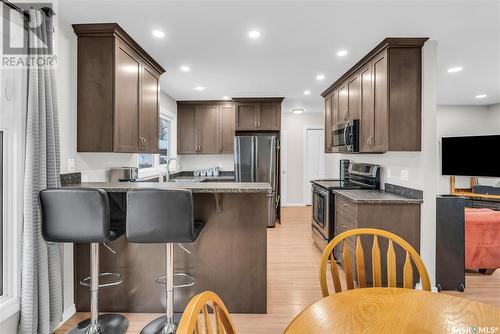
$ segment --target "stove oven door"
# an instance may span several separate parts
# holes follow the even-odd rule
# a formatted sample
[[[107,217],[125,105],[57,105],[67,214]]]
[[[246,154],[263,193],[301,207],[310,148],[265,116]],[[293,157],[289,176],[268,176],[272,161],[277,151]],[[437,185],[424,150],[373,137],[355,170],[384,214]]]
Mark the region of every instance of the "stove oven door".
[[[312,211],[313,209],[312,221],[313,233],[314,231],[317,237],[319,237],[318,233],[322,235],[326,242],[329,240],[331,231],[329,215],[330,215],[330,195],[328,191],[313,185],[312,190]]]

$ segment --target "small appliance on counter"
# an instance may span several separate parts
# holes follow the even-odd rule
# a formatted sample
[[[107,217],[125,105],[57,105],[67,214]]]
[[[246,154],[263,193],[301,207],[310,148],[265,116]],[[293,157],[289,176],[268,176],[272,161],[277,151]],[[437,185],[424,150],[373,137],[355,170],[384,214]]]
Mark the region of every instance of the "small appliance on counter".
[[[329,242],[335,237],[334,225],[335,213],[335,197],[332,190],[337,189],[380,189],[380,166],[376,165],[352,162],[348,168],[348,177],[343,180],[336,179],[320,180],[311,181],[312,185],[312,207],[313,211],[312,224],[312,235],[314,243],[323,251]]]
[[[110,169],[110,181],[113,182],[135,182],[138,178],[138,168],[136,167],[114,167]]]

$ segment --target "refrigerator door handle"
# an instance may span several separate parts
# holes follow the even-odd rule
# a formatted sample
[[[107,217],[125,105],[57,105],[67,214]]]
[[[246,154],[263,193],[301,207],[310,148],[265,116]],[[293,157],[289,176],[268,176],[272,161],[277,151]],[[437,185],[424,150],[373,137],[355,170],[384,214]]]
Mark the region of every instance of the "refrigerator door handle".
[[[241,164],[240,153],[241,147],[240,142],[240,138],[236,137],[235,140],[234,144],[235,148],[235,173],[235,178],[236,182],[241,182]]]
[[[276,169],[275,171],[276,163],[276,137],[273,137],[271,141],[271,155],[269,163],[269,176],[270,184],[274,192],[275,191],[276,191],[275,179],[275,175]]]
[[[257,143],[256,137],[252,137],[252,142],[251,161],[251,178],[252,182],[257,182],[256,177],[257,159],[258,154]]]

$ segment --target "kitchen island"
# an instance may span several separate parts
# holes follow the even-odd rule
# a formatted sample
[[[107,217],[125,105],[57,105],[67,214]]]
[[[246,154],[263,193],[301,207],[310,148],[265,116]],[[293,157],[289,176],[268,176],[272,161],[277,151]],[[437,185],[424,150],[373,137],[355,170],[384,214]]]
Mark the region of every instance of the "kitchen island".
[[[175,272],[184,272],[196,278],[196,284],[191,287],[175,289],[174,307],[176,312],[182,312],[190,298],[202,291],[209,290],[216,292],[224,301],[231,313],[266,313],[267,293],[267,226],[268,212],[273,207],[270,184],[264,183],[216,182],[168,182],[164,183],[148,182],[122,182],[106,183],[97,182],[72,185],[66,187],[75,187],[98,188],[107,191],[110,204],[112,224],[125,227],[126,203],[126,191],[133,189],[190,189],[193,194],[195,219],[206,221],[206,225],[195,243],[182,245],[191,252],[191,255],[175,245]],[[124,236],[109,244],[116,252],[115,255],[101,246],[100,259],[100,272],[121,272],[124,277],[123,283],[114,287],[100,289],[100,311],[105,312],[165,312],[165,295],[163,287],[155,283],[155,279],[163,275],[165,271],[164,248],[163,244],[130,244]],[[89,244],[76,244],[74,253],[75,283],[75,302],[77,311],[89,311],[89,290],[77,283],[89,274]]]

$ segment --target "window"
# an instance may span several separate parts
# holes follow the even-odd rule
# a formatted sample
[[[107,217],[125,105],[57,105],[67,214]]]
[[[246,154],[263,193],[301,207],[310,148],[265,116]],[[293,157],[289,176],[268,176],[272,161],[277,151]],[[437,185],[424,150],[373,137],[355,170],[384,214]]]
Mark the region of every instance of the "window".
[[[0,296],[4,295],[3,294],[3,215],[4,217],[3,208],[3,202],[4,194],[3,196],[4,191],[3,186],[3,132],[0,132]]]
[[[158,168],[162,165],[166,165],[169,158],[170,144],[170,127],[171,121],[166,118],[162,117],[160,118],[159,141],[159,154],[138,154],[138,165],[139,169]]]
[[[168,164],[167,163],[169,156],[170,133],[170,126],[171,122],[165,118],[160,118],[160,141],[159,145],[160,153],[160,165]]]
[[[138,165],[140,169],[149,168],[155,167],[154,166],[154,159],[156,157],[152,154],[140,154],[138,160]]]

